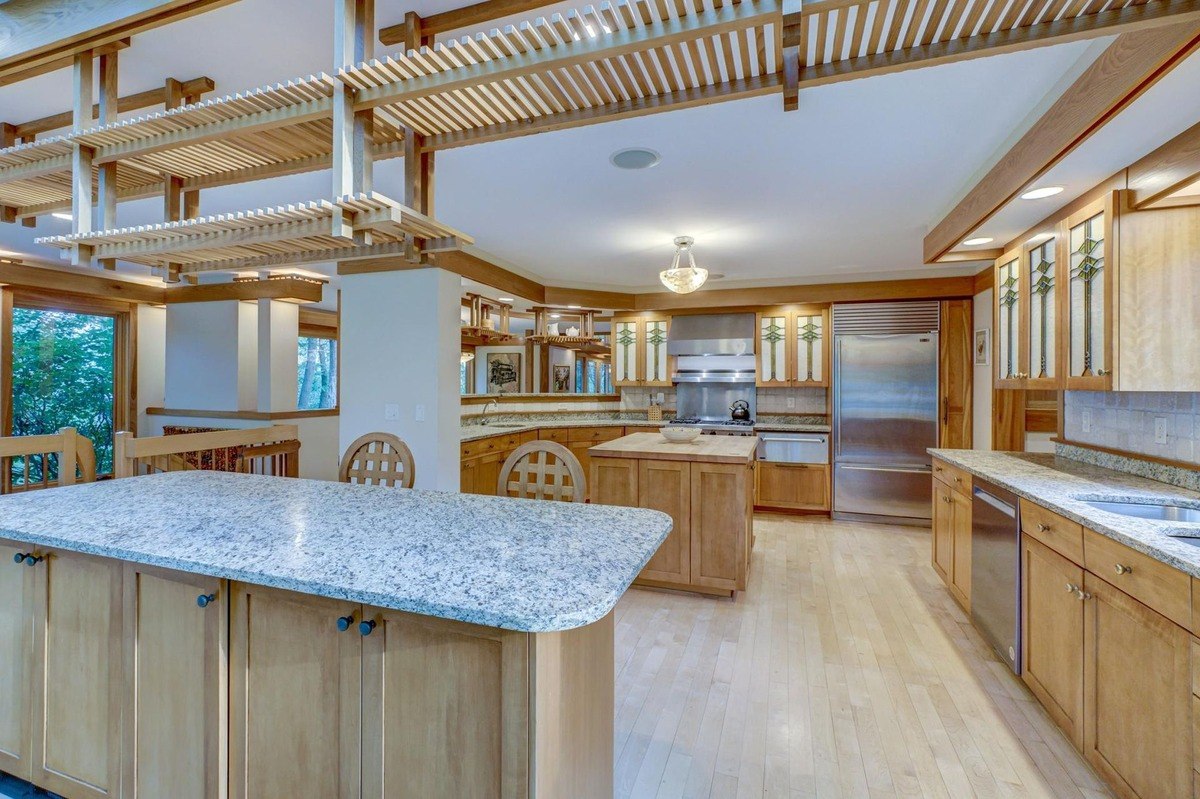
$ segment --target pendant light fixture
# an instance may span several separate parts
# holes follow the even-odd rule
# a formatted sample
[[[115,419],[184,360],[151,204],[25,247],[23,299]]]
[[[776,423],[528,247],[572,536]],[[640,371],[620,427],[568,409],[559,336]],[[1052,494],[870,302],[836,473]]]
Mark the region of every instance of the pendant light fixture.
[[[697,267],[691,249],[695,239],[689,236],[681,236],[674,239],[676,249],[671,268],[660,272],[660,280],[667,289],[679,294],[687,294],[699,289],[707,280],[709,273],[707,269]],[[687,266],[680,266],[681,258],[686,254]]]

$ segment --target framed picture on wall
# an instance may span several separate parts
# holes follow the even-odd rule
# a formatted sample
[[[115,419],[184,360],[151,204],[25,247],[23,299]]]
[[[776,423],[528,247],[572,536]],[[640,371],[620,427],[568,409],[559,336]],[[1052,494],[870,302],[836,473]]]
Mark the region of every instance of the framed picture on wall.
[[[990,329],[979,329],[974,332],[974,364],[978,366],[987,366],[990,362]]]
[[[501,352],[486,354],[487,393],[515,393],[521,391],[521,354],[513,352]]]
[[[570,365],[553,365],[553,393],[564,393],[569,392],[570,388],[571,369]]]

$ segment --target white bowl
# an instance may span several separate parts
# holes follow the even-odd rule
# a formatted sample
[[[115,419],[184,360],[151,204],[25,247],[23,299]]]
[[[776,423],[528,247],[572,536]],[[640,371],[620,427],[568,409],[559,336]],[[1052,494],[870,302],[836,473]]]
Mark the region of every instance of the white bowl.
[[[663,436],[668,442],[675,443],[689,443],[695,440],[701,433],[700,428],[690,427],[663,427],[660,431]]]

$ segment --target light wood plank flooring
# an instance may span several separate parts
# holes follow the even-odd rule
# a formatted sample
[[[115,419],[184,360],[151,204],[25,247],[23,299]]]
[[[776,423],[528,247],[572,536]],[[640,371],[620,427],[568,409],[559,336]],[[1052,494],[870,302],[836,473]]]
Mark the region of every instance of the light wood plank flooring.
[[[758,516],[749,590],[735,602],[633,588],[617,608],[616,797],[835,797],[873,799],[888,797],[1054,797],[1092,799],[1112,796],[1019,681],[999,662],[930,568],[928,530],[781,516]]]

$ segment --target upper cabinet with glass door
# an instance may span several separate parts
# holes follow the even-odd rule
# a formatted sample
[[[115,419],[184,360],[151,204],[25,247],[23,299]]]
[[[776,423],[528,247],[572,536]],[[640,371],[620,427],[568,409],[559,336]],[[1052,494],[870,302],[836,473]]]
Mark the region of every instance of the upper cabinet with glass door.
[[[1022,388],[1027,374],[1023,370],[1021,320],[1026,303],[1021,263],[1023,255],[1019,249],[1003,254],[995,263],[993,344],[995,372],[994,387],[1007,389]]]
[[[1057,329],[1060,288],[1058,261],[1058,238],[1049,236],[1034,242],[1025,249],[1022,260],[1022,281],[1025,300],[1022,310],[1021,327],[1020,371],[1024,376],[1025,387],[1033,389],[1056,389],[1062,386]]]
[[[667,342],[670,326],[670,316],[646,315],[635,317],[614,317],[612,321],[612,386],[617,387],[667,387],[671,385],[671,359],[667,352]]]
[[[766,310],[756,315],[757,329],[756,353],[757,367],[756,384],[761,387],[819,387],[828,385],[828,309],[821,306]]]
[[[1110,195],[1070,216],[1061,223],[1059,234],[1065,245],[1063,308],[1059,324],[1059,337],[1065,372],[1065,389],[1106,390],[1113,388],[1113,317],[1116,262],[1112,235],[1115,212],[1114,195]]]

